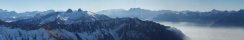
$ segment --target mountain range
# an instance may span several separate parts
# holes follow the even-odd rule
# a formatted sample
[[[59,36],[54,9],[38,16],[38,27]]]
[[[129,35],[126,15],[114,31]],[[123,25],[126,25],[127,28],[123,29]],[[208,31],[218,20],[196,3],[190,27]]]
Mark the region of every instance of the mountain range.
[[[110,17],[114,18],[118,17],[119,18],[125,17],[138,18],[142,20],[148,20],[158,22],[176,22],[174,23],[185,22],[192,23],[198,25],[210,26],[215,27],[224,27],[228,26],[231,27],[229,26],[236,27],[244,27],[244,9],[241,9],[237,11],[222,11],[214,9],[209,11],[204,12],[196,11],[180,11],[164,10],[151,10],[139,8],[130,8],[129,10],[119,9],[103,10],[104,11],[95,12],[98,14],[104,14]]]
[[[162,25],[158,23],[156,23],[152,21],[147,21],[136,18],[122,17],[124,18],[111,18],[108,16],[101,14],[97,14],[92,12],[86,11],[79,9],[76,11],[74,11],[70,9],[69,8],[66,12],[62,11],[56,11],[52,10],[41,12],[29,12],[23,13],[9,12],[5,10],[0,10],[0,15],[5,16],[1,18],[0,19],[0,40],[184,40],[185,35],[179,30],[175,28],[167,26]],[[8,15],[3,15],[6,14]],[[29,15],[31,16],[26,16]]]

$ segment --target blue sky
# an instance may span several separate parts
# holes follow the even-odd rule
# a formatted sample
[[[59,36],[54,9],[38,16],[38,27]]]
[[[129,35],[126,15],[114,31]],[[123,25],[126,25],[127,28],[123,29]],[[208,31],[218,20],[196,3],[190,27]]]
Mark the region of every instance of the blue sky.
[[[31,11],[43,11],[52,9],[55,10],[67,10],[68,8],[75,9],[81,8],[81,9],[90,11],[94,12],[102,10],[111,9],[122,9],[137,8],[141,8],[155,10],[171,10],[180,11],[184,10],[201,11],[206,11],[214,9],[223,10],[235,10],[244,9],[244,0],[0,0],[0,9],[4,9],[7,10],[20,12]]]

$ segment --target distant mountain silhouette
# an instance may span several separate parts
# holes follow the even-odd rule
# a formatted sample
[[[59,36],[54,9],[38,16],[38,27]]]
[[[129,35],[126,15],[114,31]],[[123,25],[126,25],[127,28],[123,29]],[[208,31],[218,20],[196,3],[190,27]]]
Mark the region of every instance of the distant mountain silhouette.
[[[97,12],[99,14],[104,14],[110,17],[127,17],[138,18],[144,20],[148,20],[160,22],[162,21],[167,22],[188,22],[197,24],[202,25],[219,26],[242,26],[243,28],[244,21],[241,20],[244,20],[244,10],[242,9],[238,11],[221,11],[214,9],[211,11],[206,12],[190,11],[176,11],[166,10],[162,10],[154,11],[145,9],[137,8],[132,8],[128,10],[119,9],[105,10]]]
[[[128,10],[119,9],[105,10],[97,12],[95,13],[100,14],[104,14],[109,16],[110,17],[114,18],[119,17],[117,18],[125,17],[129,17],[142,19],[145,20],[143,19],[147,20],[150,20],[154,17],[158,15],[159,15],[160,12],[157,12],[149,10],[138,8],[132,8]]]
[[[0,20],[1,20],[5,21],[10,22],[18,20],[26,19],[31,18],[35,16],[42,15],[47,15],[45,14],[56,12],[54,10],[42,11],[44,12],[35,11],[29,12],[17,13],[14,11],[9,11],[1,9],[0,10]]]

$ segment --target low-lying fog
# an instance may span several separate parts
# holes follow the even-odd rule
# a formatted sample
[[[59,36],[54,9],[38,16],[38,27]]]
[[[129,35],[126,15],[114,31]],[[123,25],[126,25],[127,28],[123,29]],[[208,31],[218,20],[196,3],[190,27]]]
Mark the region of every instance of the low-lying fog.
[[[231,27],[227,28],[221,27],[215,27],[201,26],[196,26],[192,24],[184,22],[179,23],[165,22],[158,22],[161,24],[168,26],[174,27],[181,30],[187,37],[189,40],[244,40],[244,28]]]

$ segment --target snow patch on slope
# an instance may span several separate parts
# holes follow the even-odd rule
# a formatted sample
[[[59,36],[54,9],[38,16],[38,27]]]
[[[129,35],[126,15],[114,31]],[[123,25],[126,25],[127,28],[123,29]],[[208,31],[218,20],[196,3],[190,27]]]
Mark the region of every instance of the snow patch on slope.
[[[41,28],[42,29],[32,30],[28,31],[17,28],[18,29],[12,29],[4,26],[0,26],[0,40],[56,40],[54,38],[50,37],[48,33],[46,32]]]

